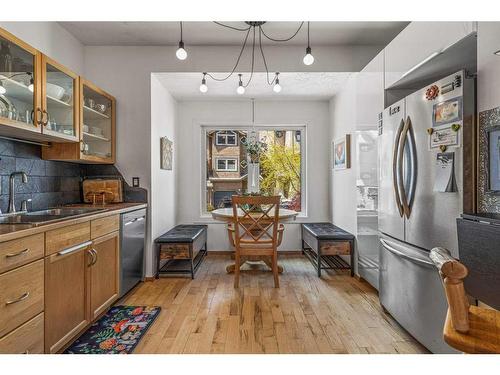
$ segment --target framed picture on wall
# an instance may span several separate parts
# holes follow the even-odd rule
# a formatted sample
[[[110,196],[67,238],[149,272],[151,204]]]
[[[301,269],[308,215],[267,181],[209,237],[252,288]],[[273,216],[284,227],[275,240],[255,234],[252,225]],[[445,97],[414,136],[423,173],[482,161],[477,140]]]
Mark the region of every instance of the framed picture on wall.
[[[497,193],[500,193],[500,125],[492,128],[488,133],[488,173],[489,179],[488,183],[489,191]]]
[[[333,141],[333,170],[341,170],[345,169],[350,168],[350,134],[346,134],[345,136],[337,139]]]
[[[172,170],[173,145],[173,142],[166,137],[162,137],[161,139],[160,137],[160,151],[161,153],[160,158],[161,156],[160,163],[160,168],[166,170]]]

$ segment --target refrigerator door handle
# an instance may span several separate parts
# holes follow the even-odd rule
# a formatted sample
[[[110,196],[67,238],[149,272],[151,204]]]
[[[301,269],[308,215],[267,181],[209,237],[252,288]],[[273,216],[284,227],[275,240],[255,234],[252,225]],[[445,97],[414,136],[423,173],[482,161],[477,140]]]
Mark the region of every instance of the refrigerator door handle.
[[[403,258],[412,262],[416,264],[424,266],[433,268],[434,264],[430,261],[426,261],[418,258],[413,257],[399,250],[398,250],[389,244],[386,240],[380,238],[380,242],[385,249],[397,256]]]
[[[410,175],[409,190],[407,195],[408,207],[411,214],[411,210],[415,196],[416,185],[417,181],[417,170],[418,172],[417,163],[417,153],[414,130],[411,119],[408,115],[407,119],[408,127],[408,141],[410,160],[409,166],[410,170]]]
[[[408,192],[406,190],[406,181],[402,178],[398,180],[399,188],[401,195],[401,200],[404,214],[407,219],[410,217],[416,184],[416,149],[412,124],[410,117],[408,116],[401,134],[398,150],[398,172],[402,177],[403,173],[403,159],[406,152],[408,152],[409,158],[408,169],[409,173]]]
[[[403,217],[404,213],[403,205],[401,201],[400,190],[401,183],[403,179],[402,176],[402,161],[400,157],[400,152],[399,152],[401,136],[405,123],[403,119],[402,119],[396,133],[394,145],[393,160],[393,189],[394,189],[396,205],[398,209],[400,216]]]

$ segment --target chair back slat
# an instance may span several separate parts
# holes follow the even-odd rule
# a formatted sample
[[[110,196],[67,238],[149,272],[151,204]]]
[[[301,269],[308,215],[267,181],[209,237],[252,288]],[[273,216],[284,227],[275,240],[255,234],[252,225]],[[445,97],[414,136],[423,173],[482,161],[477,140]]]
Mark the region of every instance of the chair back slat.
[[[449,312],[451,317],[451,321],[454,329],[459,332],[465,333],[469,331],[469,302],[466,295],[463,283],[463,279],[467,276],[468,272],[467,267],[452,257],[450,253],[447,249],[440,247],[436,247],[431,250],[430,254],[430,258],[438,269],[442,278],[445,291],[449,307]]]
[[[274,196],[268,197],[262,196],[232,196],[234,230],[235,232],[234,240],[237,247],[256,247],[263,246],[276,248],[277,244],[279,219],[279,210],[280,196]]]

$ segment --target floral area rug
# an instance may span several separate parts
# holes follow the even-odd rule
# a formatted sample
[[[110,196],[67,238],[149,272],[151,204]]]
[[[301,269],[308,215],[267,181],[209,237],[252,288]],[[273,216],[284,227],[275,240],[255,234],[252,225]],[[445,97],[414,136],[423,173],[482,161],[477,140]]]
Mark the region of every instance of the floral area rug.
[[[129,306],[118,305],[113,307],[74,342],[64,353],[67,354],[128,354],[132,352],[160,312],[161,307]]]

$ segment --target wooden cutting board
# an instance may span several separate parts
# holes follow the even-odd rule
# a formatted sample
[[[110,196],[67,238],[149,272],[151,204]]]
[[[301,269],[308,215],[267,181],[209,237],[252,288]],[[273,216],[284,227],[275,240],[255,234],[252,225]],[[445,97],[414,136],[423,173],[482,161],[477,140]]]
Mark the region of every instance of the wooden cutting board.
[[[83,198],[85,203],[123,203],[123,184],[121,179],[87,179],[82,182]]]

